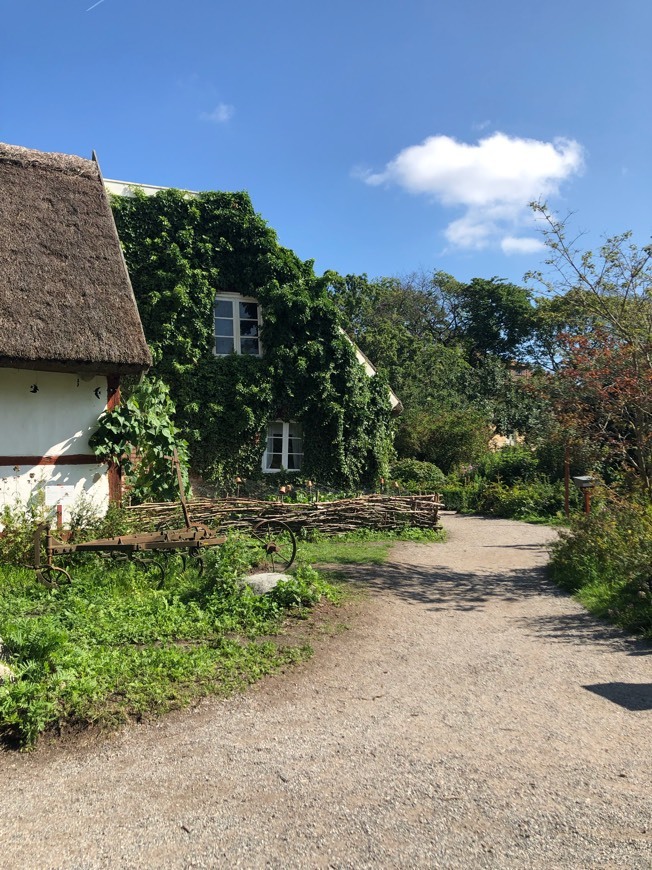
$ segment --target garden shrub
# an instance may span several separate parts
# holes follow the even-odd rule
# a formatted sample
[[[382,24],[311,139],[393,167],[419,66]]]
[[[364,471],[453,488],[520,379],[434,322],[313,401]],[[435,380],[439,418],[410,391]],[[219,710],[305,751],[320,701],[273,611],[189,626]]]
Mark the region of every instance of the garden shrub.
[[[396,445],[399,455],[411,457],[434,464],[447,474],[463,463],[475,463],[487,453],[491,428],[486,416],[473,408],[456,410],[446,410],[436,414],[425,411],[414,411],[406,413],[401,419]]]
[[[540,479],[527,482],[518,480],[508,485],[499,480],[488,481],[481,491],[477,510],[499,517],[522,519],[533,517],[552,517],[563,509],[564,500],[563,485]]]
[[[48,512],[45,507],[43,495],[41,491],[34,497],[29,499],[27,503],[23,503],[17,500],[13,505],[4,505],[0,510],[0,564],[24,566],[33,564],[34,536],[38,524],[46,520]]]
[[[478,472],[481,476],[490,481],[500,481],[509,487],[517,481],[521,482],[533,480],[538,472],[538,458],[535,452],[524,446],[508,446],[491,453],[481,459],[478,465]]]
[[[538,477],[529,481],[516,480],[509,486],[501,480],[489,480],[479,475],[471,475],[465,478],[451,475],[446,484],[441,489],[442,498],[447,509],[459,511],[463,513],[477,513],[491,515],[496,517],[533,520],[538,519],[561,519],[564,507],[564,491],[563,482],[557,481],[553,482],[544,477]],[[581,496],[573,486],[570,493],[571,509],[575,511],[580,509]]]
[[[570,531],[562,532],[558,541],[552,545],[550,567],[553,580],[569,591],[577,593],[580,600],[596,614],[608,618],[627,629],[642,632],[652,637],[652,506],[610,501],[592,512],[589,516],[576,519]]]
[[[100,460],[119,462],[125,477],[124,482],[131,499],[136,502],[174,500],[178,499],[178,481],[170,458],[176,448],[184,479],[187,484],[188,446],[174,422],[175,406],[170,396],[170,390],[162,380],[153,377],[142,379],[114,410],[101,414],[97,428],[88,442]]]
[[[446,475],[433,463],[412,459],[401,459],[391,465],[391,478],[400,483],[402,487],[412,492],[427,492],[434,493],[439,491],[446,481]]]

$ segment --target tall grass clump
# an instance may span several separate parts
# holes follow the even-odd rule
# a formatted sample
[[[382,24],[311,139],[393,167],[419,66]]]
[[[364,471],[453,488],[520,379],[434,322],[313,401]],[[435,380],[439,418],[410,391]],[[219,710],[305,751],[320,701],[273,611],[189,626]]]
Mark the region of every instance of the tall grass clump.
[[[552,545],[550,568],[553,579],[562,587],[574,593],[591,612],[629,630],[652,638],[652,506],[611,500],[590,515],[575,521],[571,530],[562,532],[558,541]]]

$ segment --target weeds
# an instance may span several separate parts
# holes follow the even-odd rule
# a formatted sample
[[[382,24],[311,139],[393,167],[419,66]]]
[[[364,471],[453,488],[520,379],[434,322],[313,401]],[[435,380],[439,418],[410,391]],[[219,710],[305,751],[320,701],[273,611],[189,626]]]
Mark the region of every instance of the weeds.
[[[553,545],[550,565],[553,579],[564,588],[574,593],[591,612],[624,628],[652,638],[652,507],[612,502],[593,512],[589,517],[577,520],[569,532],[562,533],[560,540]]]
[[[194,568],[170,570],[162,589],[155,588],[154,578],[131,564],[110,567],[96,557],[74,567],[74,582],[49,590],[36,582],[33,570],[0,566],[0,631],[5,657],[17,679],[0,684],[0,737],[30,746],[44,730],[76,723],[107,726],[183,705],[206,693],[228,693],[310,653],[306,646],[280,646],[264,638],[278,631],[286,615],[300,615],[323,597],[337,601],[338,591],[306,565],[265,596],[256,596],[240,579],[254,561],[249,540],[234,534],[225,545],[207,554],[205,573],[200,577]]]

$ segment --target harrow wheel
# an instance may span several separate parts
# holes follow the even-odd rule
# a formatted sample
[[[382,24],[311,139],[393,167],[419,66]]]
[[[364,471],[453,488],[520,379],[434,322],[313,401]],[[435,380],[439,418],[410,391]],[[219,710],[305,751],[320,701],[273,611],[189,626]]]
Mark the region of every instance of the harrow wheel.
[[[296,539],[289,526],[279,520],[263,520],[255,525],[252,531],[253,537],[257,539],[262,546],[264,553],[260,563],[260,567],[265,567],[272,571],[287,571],[293,563],[296,553]]]
[[[71,575],[65,569],[51,565],[45,565],[37,570],[37,579],[47,587],[50,588],[57,588],[60,580],[64,578],[68,582],[72,582]]]

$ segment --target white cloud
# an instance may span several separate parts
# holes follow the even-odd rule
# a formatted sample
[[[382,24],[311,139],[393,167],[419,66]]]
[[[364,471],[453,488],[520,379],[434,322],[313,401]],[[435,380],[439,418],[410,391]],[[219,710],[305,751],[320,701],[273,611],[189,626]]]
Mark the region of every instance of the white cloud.
[[[522,237],[506,236],[501,241],[501,247],[504,253],[509,255],[514,254],[523,254],[536,253],[545,249],[545,245],[540,239],[532,237]]]
[[[220,103],[210,112],[202,112],[200,115],[200,119],[214,123],[226,123],[232,118],[235,110],[233,106],[225,103]]]
[[[464,215],[448,225],[445,235],[450,243],[464,248],[483,248],[502,240],[505,253],[532,251],[534,239],[526,240],[513,235],[514,229],[527,223],[527,202],[557,194],[560,183],[583,170],[583,148],[577,141],[557,138],[551,142],[513,137],[497,132],[472,144],[464,143],[443,135],[429,137],[422,144],[405,148],[379,173],[365,173],[364,180],[369,185],[395,184],[411,193],[429,195],[444,206],[466,208]]]

